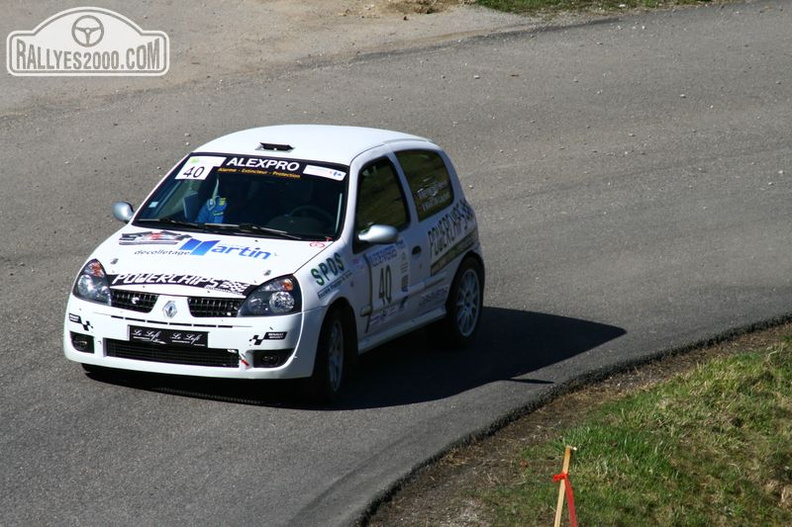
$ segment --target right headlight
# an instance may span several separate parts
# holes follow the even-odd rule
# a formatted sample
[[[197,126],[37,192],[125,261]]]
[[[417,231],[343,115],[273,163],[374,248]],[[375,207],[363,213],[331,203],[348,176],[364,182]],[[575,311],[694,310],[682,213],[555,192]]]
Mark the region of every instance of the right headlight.
[[[111,300],[109,284],[106,274],[100,262],[95,259],[91,259],[82,269],[75,282],[73,289],[73,294],[79,298],[93,302],[109,305],[111,304]]]
[[[301,293],[297,280],[291,275],[270,280],[250,293],[239,309],[238,316],[269,316],[282,315],[299,312],[301,308]]]

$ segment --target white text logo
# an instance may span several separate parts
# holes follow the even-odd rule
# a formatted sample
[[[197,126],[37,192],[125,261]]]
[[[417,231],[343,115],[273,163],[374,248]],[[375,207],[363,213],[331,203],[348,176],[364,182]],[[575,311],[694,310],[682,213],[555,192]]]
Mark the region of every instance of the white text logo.
[[[63,11],[47,19],[31,31],[15,31],[9,34],[7,40],[7,70],[13,75],[24,76],[163,76],[169,70],[169,38],[163,31],[144,31],[136,24],[124,16],[104,8],[90,7],[81,7]]]

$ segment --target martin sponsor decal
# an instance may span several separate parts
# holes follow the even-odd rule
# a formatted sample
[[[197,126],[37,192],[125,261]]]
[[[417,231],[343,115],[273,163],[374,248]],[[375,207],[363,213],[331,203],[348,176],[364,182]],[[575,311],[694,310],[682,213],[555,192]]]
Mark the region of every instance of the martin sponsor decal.
[[[141,249],[136,251],[135,255],[178,256],[203,256],[210,253],[241,257],[253,258],[265,260],[273,254],[258,247],[225,244],[218,240],[202,240],[186,235],[176,235],[175,233],[159,232],[124,234],[118,242],[122,245],[175,244],[186,239],[186,240],[179,248],[159,249]]]

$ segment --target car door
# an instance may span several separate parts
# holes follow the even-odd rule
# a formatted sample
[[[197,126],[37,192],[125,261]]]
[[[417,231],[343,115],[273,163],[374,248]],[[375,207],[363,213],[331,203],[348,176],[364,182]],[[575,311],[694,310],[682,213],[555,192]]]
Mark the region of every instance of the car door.
[[[409,148],[394,152],[398,168],[406,182],[412,207],[411,214],[415,217],[414,225],[410,230],[408,247],[411,265],[410,288],[410,301],[404,314],[418,326],[442,314],[455,268],[450,262],[460,254],[448,248],[463,231],[459,227],[459,214],[454,214],[455,194],[454,186],[445,158],[439,151],[423,148]]]
[[[362,308],[358,312],[358,325],[361,335],[361,349],[373,346],[387,339],[404,320],[410,289],[411,264],[409,252],[412,248],[411,221],[408,203],[402,182],[392,160],[387,155],[363,165],[358,177],[357,202],[355,212],[355,232],[359,233],[374,225],[388,225],[396,228],[399,234],[395,243],[379,244],[368,244],[356,240],[354,248],[355,269],[367,276],[368,282]]]

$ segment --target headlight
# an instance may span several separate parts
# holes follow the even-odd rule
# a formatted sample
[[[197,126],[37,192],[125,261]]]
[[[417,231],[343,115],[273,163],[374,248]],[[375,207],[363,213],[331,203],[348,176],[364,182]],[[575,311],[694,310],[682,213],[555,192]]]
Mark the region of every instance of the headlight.
[[[76,280],[73,289],[73,294],[79,298],[98,303],[110,305],[110,293],[109,284],[104,270],[99,261],[94,259],[90,261],[84,266]]]
[[[301,311],[301,295],[298,283],[294,277],[288,276],[272,280],[260,286],[249,295],[239,309],[238,316],[265,316],[282,315]]]

